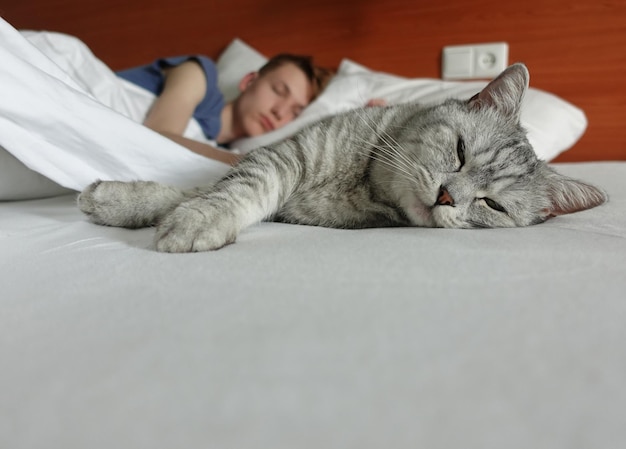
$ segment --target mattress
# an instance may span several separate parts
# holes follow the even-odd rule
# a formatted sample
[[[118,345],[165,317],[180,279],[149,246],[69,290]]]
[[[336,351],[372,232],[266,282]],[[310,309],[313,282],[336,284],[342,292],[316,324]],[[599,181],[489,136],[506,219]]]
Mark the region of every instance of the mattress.
[[[527,228],[471,230],[402,228],[343,230],[263,222],[244,231],[236,243],[213,253],[163,254],[152,250],[153,229],[132,230],[95,226],[76,209],[74,195],[0,203],[0,361],[0,448],[147,448],[196,447],[229,448],[502,448],[620,448],[626,440],[626,298],[626,162],[556,164],[558,171],[603,187],[611,199],[606,205]]]

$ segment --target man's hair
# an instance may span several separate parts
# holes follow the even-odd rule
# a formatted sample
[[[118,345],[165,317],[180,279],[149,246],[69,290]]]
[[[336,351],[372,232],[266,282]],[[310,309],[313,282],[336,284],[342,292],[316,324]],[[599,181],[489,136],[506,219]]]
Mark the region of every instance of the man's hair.
[[[258,71],[259,75],[262,76],[287,63],[293,64],[303,72],[313,87],[313,100],[323,91],[333,75],[332,70],[317,66],[313,62],[313,58],[309,56],[298,55],[283,53],[270,58]]]

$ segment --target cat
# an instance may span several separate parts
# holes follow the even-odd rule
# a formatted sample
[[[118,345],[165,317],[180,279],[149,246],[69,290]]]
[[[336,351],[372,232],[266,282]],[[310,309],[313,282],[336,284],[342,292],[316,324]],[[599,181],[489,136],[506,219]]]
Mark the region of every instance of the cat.
[[[529,74],[525,65],[518,63],[509,67],[470,100],[449,99],[437,105],[404,104],[357,109],[323,119],[284,141],[252,151],[215,184],[186,191],[148,181],[124,182],[94,182],[78,196],[78,206],[96,224],[134,228],[156,225],[155,243],[157,251],[180,252],[215,250],[234,242],[238,234],[249,225],[267,219],[290,223],[340,228],[405,226],[460,228],[484,228],[526,226],[541,223],[553,216],[589,209],[605,202],[608,198],[600,189],[559,174],[536,156],[520,123],[521,103],[529,82]]]

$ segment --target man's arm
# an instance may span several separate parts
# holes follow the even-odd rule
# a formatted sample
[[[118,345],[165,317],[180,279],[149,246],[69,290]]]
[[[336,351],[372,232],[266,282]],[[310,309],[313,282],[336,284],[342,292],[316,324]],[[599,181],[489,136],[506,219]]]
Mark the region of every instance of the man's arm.
[[[219,149],[207,144],[183,137],[182,135],[193,115],[195,109],[205,96],[207,87],[205,75],[200,65],[196,61],[190,60],[176,67],[164,69],[166,79],[163,91],[155,100],[143,124],[194,152],[209,158],[233,165],[238,162],[241,156],[224,150]]]
[[[234,166],[243,156],[238,154],[223,150],[201,142],[186,138],[176,134],[167,132],[159,132],[164,136],[176,142],[194,152],[209,158],[217,160]]]
[[[163,91],[155,100],[144,121],[144,125],[160,133],[166,132],[178,135],[182,135],[194,113],[195,109],[205,96],[207,87],[205,75],[200,65],[192,59],[178,66],[164,69],[165,81]]]

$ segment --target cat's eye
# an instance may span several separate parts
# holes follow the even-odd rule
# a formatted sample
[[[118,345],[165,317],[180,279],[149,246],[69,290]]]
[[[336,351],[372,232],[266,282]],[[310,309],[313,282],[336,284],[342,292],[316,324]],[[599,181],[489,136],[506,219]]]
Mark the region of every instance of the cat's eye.
[[[494,200],[487,198],[481,198],[486,202],[487,206],[494,210],[501,212],[506,213],[506,209]]]
[[[464,140],[460,137],[459,136],[457,143],[457,156],[459,160],[460,164],[458,170],[459,171],[462,169],[465,164],[465,145]]]

